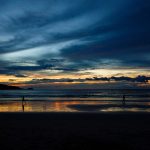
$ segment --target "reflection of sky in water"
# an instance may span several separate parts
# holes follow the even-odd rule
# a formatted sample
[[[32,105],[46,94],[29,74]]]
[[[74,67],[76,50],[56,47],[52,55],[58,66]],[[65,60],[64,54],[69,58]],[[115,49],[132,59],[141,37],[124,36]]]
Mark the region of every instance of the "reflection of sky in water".
[[[95,103],[100,104],[96,102],[87,102],[71,101],[55,101],[51,102],[45,101],[26,101],[24,105],[24,110],[27,112],[75,112],[79,110],[75,110],[67,106],[70,105],[78,105],[82,103],[83,104],[97,104]],[[4,101],[6,102],[2,101],[4,102],[0,102],[0,112],[22,112],[22,102],[16,101]],[[101,104],[106,104],[108,103],[101,102]]]
[[[150,90],[98,90],[94,89],[88,90],[69,90],[65,89],[67,90],[15,90],[17,91],[12,90],[0,91],[0,112],[21,112],[23,111],[22,104],[22,97],[25,96],[25,100],[24,111],[27,112],[79,112],[83,111],[88,112],[88,111],[93,112],[118,112],[125,111],[140,112],[138,111],[150,112]],[[126,103],[126,107],[122,107],[122,102],[123,96],[125,93]]]
[[[121,101],[115,102],[105,101],[107,102],[101,101],[80,101],[59,100],[55,101],[25,101],[24,110],[26,112],[87,112],[91,111],[98,112],[120,112],[124,111],[137,112],[150,112],[150,102],[127,102],[126,105],[128,107],[123,107]],[[20,101],[1,101],[0,104],[0,112],[22,112],[22,102]],[[85,109],[84,107],[85,105],[86,107]],[[74,107],[71,107],[72,106]],[[83,106],[83,109],[82,107]]]
[[[102,109],[99,111],[106,112],[150,112],[150,109],[146,108],[145,110],[145,108],[141,109],[143,108],[133,108],[135,107],[131,108],[123,108],[115,107],[112,107],[108,108]]]

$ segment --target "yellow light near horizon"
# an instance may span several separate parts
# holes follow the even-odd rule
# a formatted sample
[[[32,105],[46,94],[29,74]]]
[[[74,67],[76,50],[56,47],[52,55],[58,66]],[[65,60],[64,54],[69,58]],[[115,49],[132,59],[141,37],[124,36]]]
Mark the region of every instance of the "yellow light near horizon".
[[[99,76],[107,77],[118,76],[122,76],[135,77],[139,75],[146,75],[144,74],[150,75],[150,73],[144,70],[140,69],[94,69],[90,70],[82,71],[82,73],[87,72],[91,73],[92,75]]]
[[[24,77],[16,77],[12,75],[0,75],[0,82],[9,82],[10,84],[11,82],[13,83],[13,82],[25,82],[25,81],[30,81],[31,79],[30,77],[26,77],[24,78]],[[11,79],[12,81],[10,81]],[[14,81],[13,81],[14,80]]]
[[[42,73],[37,71],[38,72],[28,72],[24,73],[29,77],[18,77],[11,75],[0,75],[0,82],[16,86],[24,87],[31,86],[29,87],[36,86],[34,83],[30,82],[31,81],[34,79],[35,79],[35,83],[37,78],[38,87],[40,85],[42,86],[47,84],[56,86],[59,85],[63,86],[64,85],[68,86],[66,85],[89,84],[99,84],[108,83],[108,81],[101,81],[95,80],[97,81],[91,80],[85,80],[79,81],[81,80],[76,80],[73,82],[68,82],[65,80],[66,82],[59,82],[59,80],[55,82],[44,82],[44,80],[42,84],[42,79],[82,79],[97,77],[109,77],[107,78],[114,76],[125,76],[129,77],[134,78],[139,75],[144,75],[149,76],[150,74],[148,71],[140,69],[91,69],[88,70],[84,70],[76,72],[70,73],[72,72],[66,73],[68,72],[57,73],[59,74],[54,74],[50,75],[43,72]],[[41,84],[40,81],[38,84],[38,80],[41,80]],[[148,81],[148,84],[150,84],[150,81]],[[146,86],[141,84],[140,86]],[[113,82],[112,80],[111,83]],[[115,80],[114,82],[116,82]],[[82,82],[83,81],[85,82]]]
[[[101,75],[105,77],[110,77],[117,74],[128,74],[129,72],[129,70],[120,70],[122,71],[118,70],[104,69],[96,69],[92,70],[89,70],[87,71],[95,75]],[[134,74],[137,72],[135,71],[130,71],[130,73]]]
[[[7,76],[9,75],[0,75],[0,82],[8,82],[10,80],[8,79],[13,79],[15,77],[11,75]]]
[[[139,75],[144,75],[146,74],[147,76],[150,75],[149,71],[142,69],[136,69],[138,68],[133,69],[127,68],[123,68],[125,69],[95,69],[83,70],[76,72],[71,73],[65,72],[54,73],[54,74],[49,71],[43,71],[31,73],[31,72],[27,74],[31,77],[29,78],[36,78],[43,79],[41,78],[52,79],[57,79],[66,78],[75,79],[80,78],[82,79],[87,78],[91,78],[95,76],[106,77],[118,76],[122,76],[135,77]]]

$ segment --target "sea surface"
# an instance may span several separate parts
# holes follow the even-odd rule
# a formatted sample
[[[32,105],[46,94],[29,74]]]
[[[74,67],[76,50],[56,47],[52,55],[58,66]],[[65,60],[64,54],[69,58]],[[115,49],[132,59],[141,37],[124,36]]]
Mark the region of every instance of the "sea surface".
[[[90,89],[86,90],[72,89],[67,89],[63,90],[1,90],[0,93],[0,112],[120,112],[124,111],[131,112],[150,112],[150,89],[127,89],[129,90],[123,89],[125,90],[119,89],[111,89],[113,90],[107,89],[104,90],[100,89]],[[124,101],[123,99],[123,94],[125,97]]]

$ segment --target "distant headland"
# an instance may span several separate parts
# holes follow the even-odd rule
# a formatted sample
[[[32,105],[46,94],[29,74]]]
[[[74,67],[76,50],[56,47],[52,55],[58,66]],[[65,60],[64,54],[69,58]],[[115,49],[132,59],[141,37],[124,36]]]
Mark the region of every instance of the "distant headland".
[[[13,86],[2,84],[0,84],[0,90],[33,90],[33,88],[26,88],[28,89],[21,88],[17,86]]]
[[[3,84],[0,84],[0,90],[21,90],[22,88],[16,86],[12,86]]]

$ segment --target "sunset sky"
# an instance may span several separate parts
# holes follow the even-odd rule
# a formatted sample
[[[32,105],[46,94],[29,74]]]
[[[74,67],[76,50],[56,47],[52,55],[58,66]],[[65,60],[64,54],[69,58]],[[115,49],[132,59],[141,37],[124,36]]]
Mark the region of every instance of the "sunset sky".
[[[0,83],[26,87],[47,88],[137,88],[150,87],[150,0],[0,0]]]

